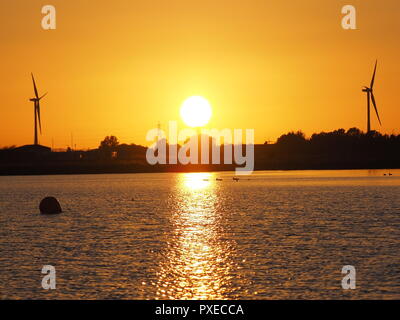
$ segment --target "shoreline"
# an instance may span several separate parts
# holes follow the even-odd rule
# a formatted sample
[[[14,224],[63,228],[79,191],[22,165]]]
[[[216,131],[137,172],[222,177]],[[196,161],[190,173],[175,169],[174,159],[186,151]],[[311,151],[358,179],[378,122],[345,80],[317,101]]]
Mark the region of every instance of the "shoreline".
[[[0,176],[53,176],[60,175],[90,175],[113,174],[127,174],[170,173],[185,173],[208,172],[212,173],[225,172],[233,172],[235,175],[235,167],[219,168],[190,167],[164,168],[164,170],[155,170],[151,167],[146,170],[122,170],[122,168],[114,167],[107,170],[74,170],[75,168],[68,168],[53,170],[43,170],[43,168],[38,168],[38,170],[9,170],[12,172],[6,172],[0,169]],[[393,167],[381,166],[370,167],[368,166],[337,166],[303,167],[291,166],[289,167],[275,167],[255,168],[252,172],[267,171],[322,171],[327,170],[334,171],[357,170],[387,170],[387,171],[400,169],[400,166]]]

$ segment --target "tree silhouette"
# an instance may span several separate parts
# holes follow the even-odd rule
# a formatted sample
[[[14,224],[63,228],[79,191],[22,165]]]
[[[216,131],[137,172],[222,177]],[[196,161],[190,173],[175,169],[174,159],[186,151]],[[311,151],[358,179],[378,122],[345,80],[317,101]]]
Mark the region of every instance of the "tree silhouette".
[[[117,154],[116,150],[119,145],[119,143],[117,137],[110,135],[112,136],[106,136],[103,141],[101,141],[99,148],[99,150],[100,154],[103,159],[107,159],[116,158]]]
[[[101,141],[99,148],[105,150],[103,149],[109,150],[114,148],[118,146],[119,144],[117,137],[113,136],[106,136],[103,141]]]
[[[307,144],[308,140],[305,137],[304,133],[300,131],[296,132],[290,132],[279,137],[277,141],[276,145],[284,150],[298,151],[305,148]]]

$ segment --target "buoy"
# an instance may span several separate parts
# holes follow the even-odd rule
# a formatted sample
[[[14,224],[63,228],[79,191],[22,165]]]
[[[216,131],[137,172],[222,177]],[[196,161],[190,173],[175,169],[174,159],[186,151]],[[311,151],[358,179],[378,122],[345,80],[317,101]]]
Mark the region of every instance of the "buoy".
[[[56,198],[52,197],[45,197],[40,203],[39,207],[41,214],[58,214],[62,212],[62,210],[60,204]]]

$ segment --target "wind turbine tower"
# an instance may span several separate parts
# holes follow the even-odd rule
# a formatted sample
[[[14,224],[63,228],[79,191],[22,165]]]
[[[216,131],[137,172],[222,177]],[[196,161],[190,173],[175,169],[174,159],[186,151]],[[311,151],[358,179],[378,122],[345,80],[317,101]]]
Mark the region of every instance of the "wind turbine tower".
[[[30,99],[30,101],[34,102],[34,145],[38,146],[38,123],[39,125],[40,135],[42,132],[41,125],[40,106],[40,101],[43,97],[47,95],[47,93],[46,93],[40,97],[39,96],[34,77],[32,73],[31,73],[34,89],[35,97]]]
[[[381,122],[376,104],[375,97],[374,98],[373,88],[375,80],[376,73],[377,67],[377,61],[376,61],[374,70],[370,86],[371,87],[366,87],[365,85],[362,91],[366,93],[367,93],[367,133],[371,132],[370,105],[372,100],[372,102],[379,122],[382,126]]]

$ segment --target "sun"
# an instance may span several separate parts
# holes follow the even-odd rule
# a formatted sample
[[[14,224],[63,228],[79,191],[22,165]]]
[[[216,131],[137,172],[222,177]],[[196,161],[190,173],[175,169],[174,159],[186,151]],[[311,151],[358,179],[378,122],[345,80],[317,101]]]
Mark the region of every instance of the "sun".
[[[191,127],[201,127],[206,125],[209,121],[211,117],[212,113],[211,105],[206,98],[199,96],[193,96],[186,99],[183,103],[181,107],[180,113],[181,117],[185,124]]]

